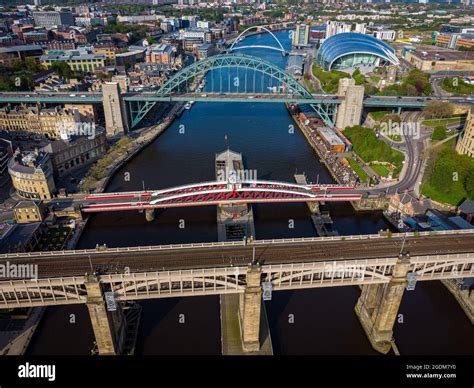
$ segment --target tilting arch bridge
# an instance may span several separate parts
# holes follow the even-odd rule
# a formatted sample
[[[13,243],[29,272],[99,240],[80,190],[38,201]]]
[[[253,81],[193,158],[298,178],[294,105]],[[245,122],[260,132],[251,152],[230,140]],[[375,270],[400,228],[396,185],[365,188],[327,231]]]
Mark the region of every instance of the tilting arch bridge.
[[[285,55],[288,53],[284,48],[282,44],[279,40],[274,34],[271,30],[264,26],[251,26],[238,35],[238,36],[233,42],[229,48],[227,52],[232,52],[238,50],[253,48],[257,48],[268,49],[278,51]],[[278,47],[266,45],[252,45],[236,46],[240,41],[240,40],[245,34],[252,30],[263,30],[271,35],[277,43]]]

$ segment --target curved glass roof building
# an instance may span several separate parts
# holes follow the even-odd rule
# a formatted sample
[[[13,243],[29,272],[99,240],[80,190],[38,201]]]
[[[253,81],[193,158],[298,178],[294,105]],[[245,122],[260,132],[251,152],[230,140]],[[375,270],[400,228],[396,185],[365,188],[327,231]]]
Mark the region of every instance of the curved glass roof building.
[[[334,35],[325,40],[318,51],[316,60],[318,65],[325,70],[334,70],[359,67],[360,66],[372,66],[374,67],[389,64],[398,65],[399,61],[395,54],[395,50],[386,43],[369,35],[352,32],[347,32]]]

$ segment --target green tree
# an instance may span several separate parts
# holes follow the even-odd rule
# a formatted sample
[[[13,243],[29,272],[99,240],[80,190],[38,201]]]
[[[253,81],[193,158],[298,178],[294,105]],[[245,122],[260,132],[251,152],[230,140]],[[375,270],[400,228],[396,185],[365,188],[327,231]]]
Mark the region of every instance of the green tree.
[[[59,76],[64,78],[67,79],[71,79],[74,75],[74,73],[66,62],[62,61],[56,61],[51,64],[50,69],[51,69],[57,72]]]
[[[428,105],[423,108],[423,113],[426,118],[442,118],[451,117],[454,113],[454,106],[449,103],[441,101],[430,101]]]
[[[353,72],[352,77],[356,83],[356,85],[363,85],[365,82],[365,76],[361,73],[359,69],[357,69]]]
[[[456,183],[452,178],[457,171],[456,162],[447,155],[441,158],[436,161],[431,182],[434,188],[435,188],[440,192],[447,193],[453,191]]]

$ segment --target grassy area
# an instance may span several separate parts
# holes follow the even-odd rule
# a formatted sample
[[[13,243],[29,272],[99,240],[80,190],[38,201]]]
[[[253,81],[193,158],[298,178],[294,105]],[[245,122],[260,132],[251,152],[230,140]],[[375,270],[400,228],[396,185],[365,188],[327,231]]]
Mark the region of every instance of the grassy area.
[[[390,137],[389,138],[394,141],[397,142],[401,142],[402,138],[401,135],[397,134],[392,134],[388,136]]]
[[[374,75],[369,78],[374,82],[377,83],[380,81],[381,77],[377,75]]]
[[[452,148],[456,139],[452,139],[432,151],[427,166],[423,184],[421,190],[423,194],[438,202],[454,205],[458,205],[466,198],[474,199],[474,159],[464,155],[460,155]]]
[[[445,78],[441,84],[442,89],[448,92],[460,95],[474,94],[474,85],[465,82],[457,76],[453,78]]]
[[[386,115],[391,114],[391,111],[378,111],[374,112],[370,112],[370,116],[376,121],[381,121]]]
[[[422,186],[422,193],[423,195],[441,203],[446,203],[452,205],[456,205],[460,204],[465,197],[464,190],[460,189],[453,190],[447,193],[444,193],[439,190],[429,182],[425,182]]]
[[[347,158],[348,162],[349,162],[350,166],[358,176],[361,182],[366,182],[370,180],[370,178],[369,176],[363,169],[355,160],[351,158]]]
[[[391,147],[378,138],[371,129],[360,126],[345,128],[344,133],[352,143],[354,152],[363,160],[367,163],[376,161],[383,162],[387,162],[395,166],[393,174],[394,178],[398,176],[403,166],[404,155],[400,151],[392,149]]]
[[[433,119],[431,119],[423,120],[422,124],[428,127],[432,127],[445,126],[449,124],[460,124],[462,120],[464,115],[457,115],[455,116],[447,118]]]
[[[387,166],[378,164],[371,163],[370,166],[379,176],[386,177],[390,174],[390,170]]]
[[[322,88],[325,92],[329,93],[333,93],[337,92],[339,80],[343,78],[350,78],[350,75],[347,73],[339,71],[325,71],[320,67],[314,64],[312,68],[313,76],[319,79]]]
[[[434,45],[434,40],[432,39],[428,39],[426,40],[422,40],[421,45]]]
[[[436,127],[432,134],[431,140],[436,141],[440,141],[446,139],[447,135],[447,130],[445,126],[441,125]]]

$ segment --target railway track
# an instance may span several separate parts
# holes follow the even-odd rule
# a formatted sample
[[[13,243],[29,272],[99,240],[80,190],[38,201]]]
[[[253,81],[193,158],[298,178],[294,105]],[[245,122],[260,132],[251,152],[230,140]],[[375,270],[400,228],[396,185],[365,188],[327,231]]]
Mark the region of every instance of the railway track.
[[[137,272],[210,268],[248,265],[251,261],[255,250],[255,258],[263,264],[274,264],[340,260],[358,260],[378,258],[396,257],[402,249],[403,240],[400,236],[389,238],[353,240],[320,241],[282,244],[254,245],[203,247],[204,248],[114,252],[102,251],[89,251],[77,254],[49,255],[12,258],[0,258],[0,264],[4,264],[8,261],[12,264],[37,264],[39,278],[66,276],[81,276],[87,273],[98,272],[102,274],[121,273],[126,271]],[[407,238],[403,246],[403,250],[415,256],[469,253],[474,253],[474,234],[444,235]]]

